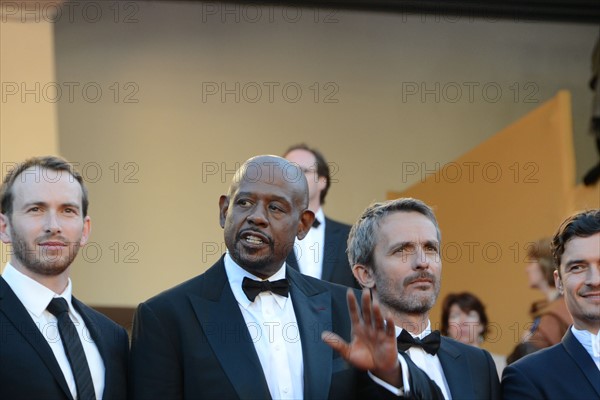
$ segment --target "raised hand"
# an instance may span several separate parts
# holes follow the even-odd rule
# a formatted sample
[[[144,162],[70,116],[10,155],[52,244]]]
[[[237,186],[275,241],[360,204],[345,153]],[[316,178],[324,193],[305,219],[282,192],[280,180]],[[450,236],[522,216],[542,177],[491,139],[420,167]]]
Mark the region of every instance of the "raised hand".
[[[400,366],[398,360],[398,354],[394,323],[391,318],[384,318],[380,307],[376,300],[372,300],[368,289],[364,289],[362,295],[362,317],[359,309],[356,297],[350,288],[347,293],[348,306],[352,325],[352,342],[348,343],[335,333],[327,331],[322,332],[322,340],[335,350],[339,352],[345,360],[357,368],[370,371],[374,375],[396,387],[400,387],[402,383]]]

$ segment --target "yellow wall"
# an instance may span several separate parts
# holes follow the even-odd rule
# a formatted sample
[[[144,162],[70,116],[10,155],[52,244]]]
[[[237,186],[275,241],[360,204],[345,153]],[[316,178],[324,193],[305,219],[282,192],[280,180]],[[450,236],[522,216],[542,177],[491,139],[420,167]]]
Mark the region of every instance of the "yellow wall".
[[[63,18],[55,24],[58,81],[99,85],[104,95],[94,103],[79,96],[72,102],[59,102],[60,151],[86,168],[91,198],[90,214],[94,224],[90,246],[75,263],[73,274],[79,296],[90,304],[132,305],[202,272],[220,256],[224,237],[218,223],[217,197],[226,191],[234,168],[250,156],[263,153],[281,154],[289,145],[304,141],[320,149],[334,168],[333,182],[324,211],[334,218],[351,224],[371,200],[384,199],[388,190],[402,191],[421,178],[408,170],[416,164],[430,170],[456,159],[564,88],[572,90],[576,126],[587,126],[589,103],[585,84],[596,28],[592,26],[504,20],[449,19],[427,16],[265,6],[261,8],[221,3],[143,1],[119,3],[121,8],[111,7],[112,2],[90,2],[106,6],[99,21],[76,17],[73,22]],[[302,96],[295,102],[283,94],[285,84],[302,89]],[[269,101],[268,81],[274,83],[273,101]],[[467,84],[474,85],[473,100],[469,99]],[[461,98],[454,101],[456,85],[462,89]],[[406,93],[416,85],[419,93]],[[263,90],[257,99],[256,86]],[[251,19],[260,10],[262,17]],[[497,86],[502,94],[495,99]]]
[[[2,97],[0,101],[0,159],[4,172],[9,165],[32,155],[56,153],[58,149],[57,114],[57,104],[51,101],[54,97],[51,91],[52,86],[55,82],[54,26],[42,17],[37,23],[35,13],[24,14],[22,10],[15,10],[15,6],[24,2],[2,2],[0,20],[0,76]]]
[[[595,184],[597,185],[586,187],[588,186],[579,185],[573,189],[572,194],[572,210],[576,211],[595,208],[600,208],[600,184]]]
[[[493,351],[506,354],[512,350],[530,319],[527,313],[531,302],[542,297],[541,293],[529,289],[524,269],[528,246],[539,238],[551,236],[565,217],[583,204],[587,207],[599,207],[598,186],[591,188],[575,188],[570,95],[566,92],[560,92],[552,99],[473,149],[405,191],[389,194],[388,198],[415,197],[423,200],[434,207],[442,230],[444,271],[440,300],[449,292],[472,291],[485,302],[493,330],[487,345]],[[432,321],[440,322],[440,301],[432,313]]]
[[[34,155],[58,154],[57,103],[49,101],[55,98],[50,90],[55,81],[54,26],[32,8],[26,13],[17,6],[22,6],[25,2],[0,2],[0,161],[2,178],[17,163]],[[8,249],[2,245],[2,257],[0,267],[8,260]]]
[[[1,152],[3,159],[21,159],[34,154],[58,152],[78,165],[89,185],[93,226],[90,244],[81,252],[72,269],[76,295],[92,305],[132,306],[159,292],[202,272],[218,258],[224,248],[218,220],[217,197],[226,191],[234,168],[250,156],[262,153],[280,154],[291,144],[304,141],[322,150],[334,168],[334,181],[324,209],[328,215],[351,224],[370,201],[383,199],[389,190],[401,191],[421,179],[410,171],[415,165],[423,172],[452,161],[553,96],[562,87],[573,92],[574,126],[582,133],[588,122],[590,98],[586,84],[596,27],[585,25],[413,15],[306,9],[261,6],[262,18],[251,20],[255,6],[214,3],[158,1],[101,2],[84,0],[75,2],[54,20],[54,29],[47,23],[2,23],[2,81],[6,81],[4,63],[14,63],[19,74],[31,68],[44,70],[47,76],[9,79],[57,82],[64,91],[68,83],[75,85],[72,102],[66,91],[58,102],[2,103]],[[225,84],[230,89],[239,83],[238,96],[206,95],[206,85]],[[594,155],[589,135],[576,135],[581,160]],[[15,52],[28,49],[41,39],[47,45],[32,58],[13,58]],[[297,103],[283,97],[282,88],[286,83],[302,88],[302,96]],[[262,87],[262,98],[252,103],[252,83]],[[277,83],[274,101],[268,101],[267,81]],[[28,111],[11,113],[12,125],[6,125],[7,106]],[[474,101],[469,100],[468,85],[475,84]],[[83,88],[103,90],[98,98]],[[461,98],[454,102],[456,84],[462,91]],[[497,101],[493,99],[495,86],[503,91]],[[421,93],[406,94],[416,86]],[[36,132],[35,141],[25,137]]]

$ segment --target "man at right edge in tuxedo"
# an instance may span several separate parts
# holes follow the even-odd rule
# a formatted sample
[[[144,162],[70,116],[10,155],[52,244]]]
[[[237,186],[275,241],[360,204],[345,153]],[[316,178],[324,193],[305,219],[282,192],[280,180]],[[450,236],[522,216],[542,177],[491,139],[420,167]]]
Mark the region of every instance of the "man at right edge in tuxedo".
[[[573,319],[574,323],[567,331],[560,343],[527,356],[508,366],[503,372],[502,385],[503,398],[507,400],[534,399],[600,399],[600,210],[596,209],[571,215],[561,225],[552,240],[552,250],[557,268],[554,273],[556,287],[564,297],[567,308]]]

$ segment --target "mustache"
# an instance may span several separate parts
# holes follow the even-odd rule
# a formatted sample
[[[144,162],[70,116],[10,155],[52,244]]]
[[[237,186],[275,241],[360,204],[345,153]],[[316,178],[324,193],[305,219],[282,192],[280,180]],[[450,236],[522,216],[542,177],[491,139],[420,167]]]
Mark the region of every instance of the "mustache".
[[[586,296],[592,294],[596,294],[600,292],[600,285],[597,286],[590,286],[582,288],[583,289],[578,292],[578,295],[582,296]]]
[[[248,228],[250,229],[245,229],[239,232],[237,236],[237,240],[242,240],[242,236],[248,233],[255,233],[266,238],[272,245],[273,241],[272,237],[268,234],[260,230],[256,229]]]
[[[426,279],[431,281],[434,285],[437,281],[434,275],[431,273],[427,271],[423,271],[416,274],[411,275],[405,278],[403,282],[403,286],[407,286],[414,282],[418,280]]]
[[[61,235],[54,235],[50,234],[52,235],[46,235],[39,237],[35,240],[36,245],[37,244],[49,241],[54,241],[61,242],[67,244],[73,243],[69,241],[63,236]]]

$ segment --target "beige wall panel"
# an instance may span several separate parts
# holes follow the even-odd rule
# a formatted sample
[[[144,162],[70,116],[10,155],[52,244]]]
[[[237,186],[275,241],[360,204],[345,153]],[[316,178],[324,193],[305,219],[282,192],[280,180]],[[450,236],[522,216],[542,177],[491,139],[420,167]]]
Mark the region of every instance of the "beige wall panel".
[[[0,171],[2,177],[19,162],[31,156],[53,154],[58,154],[57,107],[54,49],[54,28],[49,18],[44,18],[40,8],[31,7],[27,13],[19,7],[24,2],[1,2],[0,7]],[[0,267],[8,261],[9,249],[2,244]]]
[[[557,96],[462,156],[447,164],[439,171],[422,182],[400,193],[391,193],[388,197],[417,197],[435,208],[442,232],[443,281],[440,299],[450,292],[470,291],[477,295],[486,305],[492,329],[487,345],[492,351],[508,354],[520,339],[520,334],[531,320],[527,313],[532,301],[544,297],[540,292],[529,289],[525,269],[527,249],[538,239],[552,235],[560,223],[571,211],[571,198],[574,187],[573,172],[574,168],[570,96],[567,92],[560,92]],[[441,306],[440,300],[432,312],[432,321],[440,322]]]
[[[589,58],[598,29],[587,25],[482,20],[428,16],[252,6],[213,3],[154,2],[79,2],[72,21],[64,15],[56,24],[56,52],[58,81],[79,83],[74,102],[59,101],[60,151],[81,165],[90,183],[91,208],[94,230],[85,257],[80,257],[74,270],[79,297],[95,305],[133,305],[204,270],[220,257],[223,233],[218,224],[217,197],[226,191],[234,168],[250,156],[262,153],[280,154],[291,144],[304,141],[321,149],[334,167],[334,181],[325,209],[330,216],[351,223],[371,200],[382,200],[389,190],[400,191],[419,181],[422,173],[456,159],[565,88],[573,93],[574,125],[583,133],[588,121],[591,98],[587,85]],[[579,134],[587,146],[580,152],[593,161],[590,136]],[[101,89],[101,96],[94,96],[93,88]]]

